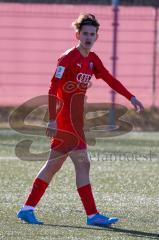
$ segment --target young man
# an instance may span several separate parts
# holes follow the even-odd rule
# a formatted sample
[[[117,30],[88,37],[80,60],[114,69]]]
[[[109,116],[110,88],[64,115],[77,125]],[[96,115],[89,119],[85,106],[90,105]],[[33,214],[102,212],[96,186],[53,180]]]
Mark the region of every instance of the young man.
[[[98,36],[99,24],[94,15],[90,14],[81,14],[73,24],[76,31],[76,37],[78,41],[77,46],[66,51],[59,59],[57,69],[52,79],[49,91],[48,105],[49,109],[49,122],[46,132],[47,136],[52,137],[51,150],[49,159],[40,171],[36,177],[33,184],[32,189],[24,205],[18,213],[18,218],[28,223],[35,224],[42,224],[42,222],[37,219],[34,213],[34,209],[40,200],[49,184],[56,172],[58,172],[67,157],[70,156],[75,168],[77,189],[87,216],[86,222],[88,225],[109,226],[119,220],[116,217],[110,218],[99,213],[96,207],[89,178],[90,164],[87,153],[87,147],[83,127],[84,97],[90,82],[91,77],[94,73],[96,79],[102,79],[112,88],[119,93],[127,98],[136,108],[143,109],[142,105],[118,80],[114,79],[110,73],[106,70],[98,56],[93,52],[90,51]],[[60,109],[57,115],[57,108],[59,105],[59,98],[61,102]]]

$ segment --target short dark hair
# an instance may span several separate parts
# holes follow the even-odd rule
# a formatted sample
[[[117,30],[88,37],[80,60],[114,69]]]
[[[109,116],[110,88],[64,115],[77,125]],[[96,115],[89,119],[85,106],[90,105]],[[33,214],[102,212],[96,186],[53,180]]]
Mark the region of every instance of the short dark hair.
[[[73,28],[74,26],[75,31],[80,32],[82,28],[82,26],[87,25],[95,26],[98,32],[100,24],[99,23],[93,14],[87,13],[88,14],[83,13],[81,14],[80,14],[78,18],[72,23]]]

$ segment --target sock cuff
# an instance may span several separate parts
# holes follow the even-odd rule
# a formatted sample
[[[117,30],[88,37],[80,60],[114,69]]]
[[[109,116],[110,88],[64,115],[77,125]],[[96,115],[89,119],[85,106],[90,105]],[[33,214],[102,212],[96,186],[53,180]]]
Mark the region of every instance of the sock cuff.
[[[77,190],[79,194],[84,191],[91,190],[91,184],[87,184],[87,185],[82,186],[78,188],[77,189]]]
[[[48,187],[48,183],[43,180],[39,178],[36,178],[34,181],[34,186],[38,187],[42,189],[46,189]]]

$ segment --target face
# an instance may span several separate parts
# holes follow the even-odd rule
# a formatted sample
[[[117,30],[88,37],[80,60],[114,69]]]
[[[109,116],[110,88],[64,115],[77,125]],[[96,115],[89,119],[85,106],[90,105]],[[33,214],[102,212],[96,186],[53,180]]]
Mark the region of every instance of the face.
[[[94,26],[85,25],[83,26],[82,27],[81,31],[76,33],[76,36],[79,41],[80,41],[80,45],[82,45],[82,47],[88,50],[90,50],[97,39],[98,37],[96,30],[96,27]]]

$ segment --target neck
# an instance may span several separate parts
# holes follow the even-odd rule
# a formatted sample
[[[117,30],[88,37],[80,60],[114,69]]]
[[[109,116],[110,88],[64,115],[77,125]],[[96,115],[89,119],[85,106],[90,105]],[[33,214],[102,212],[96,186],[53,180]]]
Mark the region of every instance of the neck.
[[[77,48],[84,57],[87,57],[89,54],[90,50],[85,48],[80,44],[79,45],[78,43]]]

